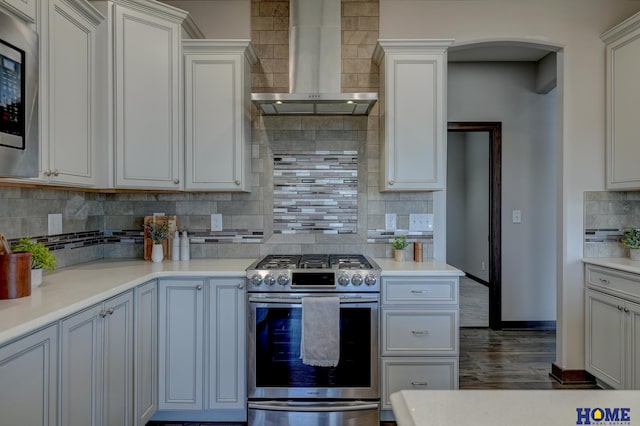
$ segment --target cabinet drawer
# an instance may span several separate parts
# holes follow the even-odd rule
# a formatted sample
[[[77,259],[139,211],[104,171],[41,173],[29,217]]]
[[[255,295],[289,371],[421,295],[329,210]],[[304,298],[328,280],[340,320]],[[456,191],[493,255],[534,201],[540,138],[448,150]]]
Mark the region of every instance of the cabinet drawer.
[[[457,357],[441,358],[382,358],[382,409],[391,409],[390,394],[402,390],[441,390],[458,389],[458,361]]]
[[[458,351],[458,310],[418,310],[382,309],[382,355],[456,355]]]
[[[424,278],[408,278],[383,278],[382,283],[382,304],[458,304],[458,277],[446,277],[428,279]]]
[[[586,265],[586,282],[588,287],[594,288],[615,295],[631,297],[637,300],[640,300],[640,276],[633,274],[602,267],[591,265]]]

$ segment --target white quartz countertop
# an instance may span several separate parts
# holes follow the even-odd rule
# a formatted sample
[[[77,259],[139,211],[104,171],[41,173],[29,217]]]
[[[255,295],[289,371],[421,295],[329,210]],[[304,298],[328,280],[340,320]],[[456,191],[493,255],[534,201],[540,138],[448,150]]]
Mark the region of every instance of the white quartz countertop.
[[[168,277],[244,277],[246,268],[257,259],[193,259],[189,261],[165,261],[161,263],[148,262],[141,259],[105,259],[60,269],[50,274],[44,274],[42,286],[33,289],[30,296],[16,299],[0,300],[0,345],[128,290],[155,278]],[[424,276],[433,275],[458,276],[464,273],[442,262],[432,261],[417,263],[412,261],[398,262],[391,259],[373,259],[382,269],[382,275]]]
[[[33,289],[30,296],[16,299],[0,300],[0,346],[8,341],[72,314],[99,302],[135,287],[152,279],[163,277],[227,277],[231,276],[244,277],[244,270],[256,259],[195,259],[188,261],[165,261],[161,263],[148,262],[141,259],[108,259],[62,268],[50,274],[44,274],[42,286]]]
[[[583,262],[589,264],[611,268],[616,269],[622,271],[633,273],[640,274],[640,261],[635,261],[625,257],[626,258],[583,258]]]
[[[398,426],[515,426],[566,425],[588,424],[607,425],[636,425],[640,409],[640,399],[637,391],[586,390],[443,390],[403,390],[390,395],[395,418]],[[602,409],[602,422],[596,417],[578,420],[578,408],[582,415],[591,416],[596,408]],[[618,416],[618,420],[606,421],[606,409]],[[622,410],[628,408],[629,420],[623,420],[624,414]]]

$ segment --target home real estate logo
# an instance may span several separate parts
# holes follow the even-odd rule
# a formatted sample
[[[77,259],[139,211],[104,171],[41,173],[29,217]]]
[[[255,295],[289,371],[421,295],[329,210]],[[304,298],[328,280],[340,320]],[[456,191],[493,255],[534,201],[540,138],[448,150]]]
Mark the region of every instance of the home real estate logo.
[[[631,409],[628,407],[604,408],[585,408],[580,407],[576,408],[577,416],[576,425],[616,426],[621,425],[631,425]]]

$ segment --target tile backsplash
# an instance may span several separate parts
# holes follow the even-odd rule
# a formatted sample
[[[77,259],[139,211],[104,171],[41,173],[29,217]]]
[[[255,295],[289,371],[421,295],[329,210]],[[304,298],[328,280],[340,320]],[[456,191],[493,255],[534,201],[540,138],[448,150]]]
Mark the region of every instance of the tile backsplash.
[[[626,192],[600,191],[598,192],[584,192],[584,203],[584,257],[628,257],[628,251],[619,241],[622,236],[622,231],[628,227],[640,228],[640,192]]]

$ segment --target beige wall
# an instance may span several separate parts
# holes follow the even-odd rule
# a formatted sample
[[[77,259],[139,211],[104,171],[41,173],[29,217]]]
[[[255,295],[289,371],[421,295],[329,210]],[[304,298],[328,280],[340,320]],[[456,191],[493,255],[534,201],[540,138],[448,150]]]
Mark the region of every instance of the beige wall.
[[[206,38],[215,39],[219,38],[228,39],[249,39],[251,35],[250,20],[250,0],[164,0],[163,3],[188,11],[191,17],[196,23]]]
[[[560,107],[558,121],[559,132],[558,163],[558,269],[558,340],[556,365],[566,369],[580,369],[584,367],[583,272],[581,260],[583,247],[583,192],[604,189],[604,100],[605,58],[604,46],[599,37],[601,33],[640,10],[640,2],[625,0],[539,0],[535,1],[501,0],[445,1],[405,0],[380,0],[380,38],[454,38],[457,45],[488,40],[524,40],[562,47],[558,60],[559,74],[558,100]]]

